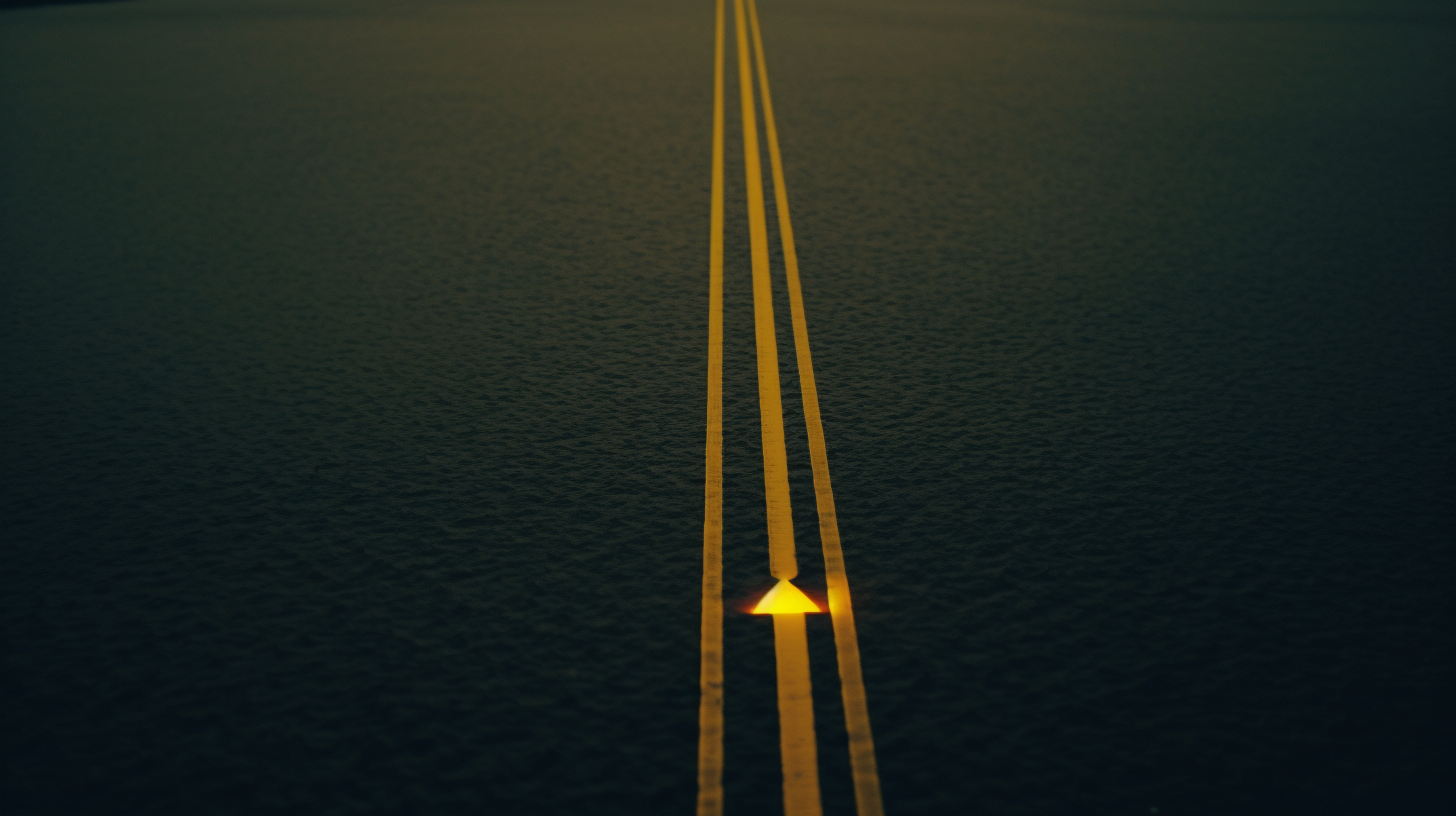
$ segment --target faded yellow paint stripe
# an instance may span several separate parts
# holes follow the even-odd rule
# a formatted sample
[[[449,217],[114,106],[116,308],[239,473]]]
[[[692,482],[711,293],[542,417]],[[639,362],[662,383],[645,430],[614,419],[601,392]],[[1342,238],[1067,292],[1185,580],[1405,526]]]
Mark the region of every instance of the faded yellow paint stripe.
[[[786,272],[796,353],[826,573],[829,605],[834,632],[858,816],[883,816],[883,806],[849,587],[838,527],[804,308],[785,181],[755,0],[747,0],[757,58],[757,66]]]
[[[797,575],[781,399],[778,359],[774,324],[764,196],[754,100],[750,50],[743,0],[735,0],[735,6],[741,110],[748,206],[762,446],[771,574],[779,579],[791,579]]]
[[[723,524],[722,493],[722,420],[724,172],[724,33],[725,25],[724,0],[717,0],[714,61],[714,96],[711,183],[707,399],[707,413],[700,667],[700,689],[697,816],[722,816],[723,810],[724,711],[723,668],[722,534]]]
[[[808,656],[805,617],[803,613],[773,614],[774,623],[782,770],[784,777],[783,791],[786,816],[822,816],[818,776],[811,680]]]

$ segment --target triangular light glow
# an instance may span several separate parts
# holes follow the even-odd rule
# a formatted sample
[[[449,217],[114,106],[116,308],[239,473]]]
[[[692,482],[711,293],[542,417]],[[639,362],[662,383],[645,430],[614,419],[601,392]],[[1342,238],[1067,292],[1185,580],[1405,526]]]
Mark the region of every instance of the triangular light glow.
[[[776,614],[817,613],[821,611],[815,603],[798,588],[788,581],[781,579],[761,600],[752,611],[753,614]]]

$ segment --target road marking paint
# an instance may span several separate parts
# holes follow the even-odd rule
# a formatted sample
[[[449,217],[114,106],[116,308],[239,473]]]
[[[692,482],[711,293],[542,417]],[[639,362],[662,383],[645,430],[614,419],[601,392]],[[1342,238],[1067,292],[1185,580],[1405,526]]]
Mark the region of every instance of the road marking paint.
[[[714,67],[714,95],[710,235],[706,459],[700,666],[700,689],[697,816],[723,816],[723,719],[722,484],[722,436],[724,161],[724,0],[717,0],[716,9]]]
[[[735,18],[753,282],[756,344],[771,574],[785,582],[797,575],[794,546],[768,252],[766,218],[753,91],[750,48],[743,0],[735,0]],[[783,792],[786,816],[820,816],[821,811],[807,643],[803,613],[774,615]]]
[[[804,613],[773,614],[778,688],[781,754],[785,816],[821,816],[821,809],[811,684]]]
[[[754,100],[749,45],[743,0],[735,0],[735,13],[745,169],[747,188],[761,428],[771,575],[781,579],[791,579],[797,575],[787,467],[776,339],[775,334],[767,238],[766,217]]]
[[[840,540],[811,355],[781,157],[755,0],[747,0],[756,54],[760,88],[785,263],[796,352],[825,565],[829,604],[834,632],[858,816],[883,816],[883,806],[847,574]]]

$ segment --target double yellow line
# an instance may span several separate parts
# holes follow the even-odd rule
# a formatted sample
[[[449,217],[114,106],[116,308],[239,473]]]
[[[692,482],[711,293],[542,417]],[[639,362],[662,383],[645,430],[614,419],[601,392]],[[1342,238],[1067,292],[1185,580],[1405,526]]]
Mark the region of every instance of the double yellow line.
[[[883,811],[851,602],[838,530],[804,312],[788,202],[755,0],[734,0],[751,260],[771,574],[783,582],[797,575],[789,492],[768,251],[767,228],[749,38],[751,28],[785,267],[842,693],[858,816],[882,816]],[[710,230],[709,349],[703,576],[698,816],[721,816],[723,811],[722,512],[722,410],[725,1],[716,0],[713,155]],[[817,816],[821,812],[806,641],[802,614],[774,615],[786,816]]]

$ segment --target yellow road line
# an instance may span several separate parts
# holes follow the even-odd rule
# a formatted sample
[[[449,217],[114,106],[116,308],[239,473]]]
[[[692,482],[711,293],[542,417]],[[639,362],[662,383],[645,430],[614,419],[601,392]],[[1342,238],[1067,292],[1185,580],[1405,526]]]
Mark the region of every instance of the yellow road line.
[[[769,264],[766,219],[747,28],[742,0],[735,0],[735,15],[751,253],[760,412],[771,575],[786,580],[797,576],[789,489]]]
[[[723,619],[722,580],[722,436],[724,158],[724,0],[717,0],[714,67],[714,97],[710,231],[709,334],[707,389],[707,424],[700,667],[700,690],[697,816],[723,816]]]
[[[798,574],[794,547],[768,253],[766,216],[754,102],[750,52],[743,0],[734,0],[753,282],[756,344],[771,574],[784,581]],[[774,615],[785,816],[820,816],[821,812],[807,642],[802,613]]]
[[[778,687],[778,698],[785,816],[821,816],[812,694],[804,613],[773,614]]]
[[[848,580],[840,540],[811,355],[781,157],[755,0],[747,0],[751,21],[781,237],[783,247],[796,352],[826,572],[828,598],[835,639],[858,816],[883,816],[883,807]]]

